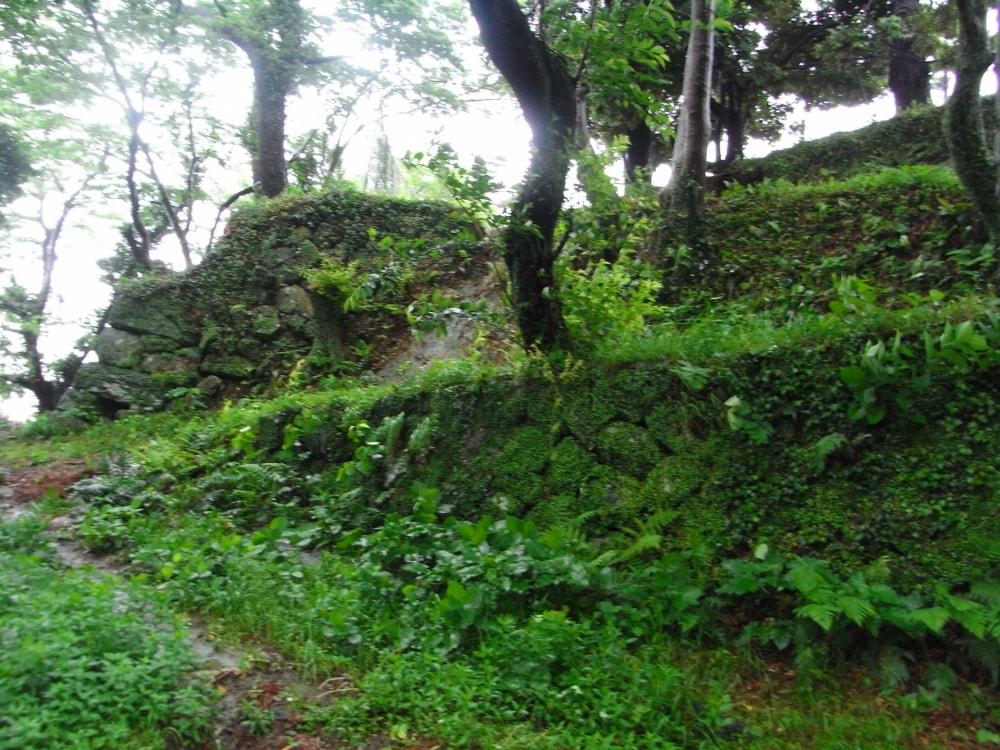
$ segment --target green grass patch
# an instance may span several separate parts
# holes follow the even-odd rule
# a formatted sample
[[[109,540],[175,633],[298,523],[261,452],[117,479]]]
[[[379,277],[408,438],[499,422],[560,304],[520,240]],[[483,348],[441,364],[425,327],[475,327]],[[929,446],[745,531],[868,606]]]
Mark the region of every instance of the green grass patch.
[[[0,628],[4,650],[0,665],[0,747],[15,750],[127,748],[149,750],[202,741],[211,729],[215,696],[212,688],[194,673],[199,664],[189,648],[181,623],[138,591],[88,572],[60,570],[48,564],[38,520],[31,519],[0,525]],[[25,554],[28,540],[40,553]]]

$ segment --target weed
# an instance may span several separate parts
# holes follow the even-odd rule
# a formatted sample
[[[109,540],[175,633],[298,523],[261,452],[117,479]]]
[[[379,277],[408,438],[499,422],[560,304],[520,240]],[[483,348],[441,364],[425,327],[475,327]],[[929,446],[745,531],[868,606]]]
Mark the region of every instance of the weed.
[[[0,723],[0,746],[14,748],[80,747],[92,748],[166,748],[171,738],[194,743],[205,736],[213,718],[213,690],[194,676],[197,663],[181,628],[162,608],[142,599],[138,593],[102,580],[40,566],[36,558],[12,555],[6,551],[0,554],[0,629],[4,633],[5,651],[0,671],[0,701],[5,707]],[[150,627],[150,622],[163,622],[165,627]]]

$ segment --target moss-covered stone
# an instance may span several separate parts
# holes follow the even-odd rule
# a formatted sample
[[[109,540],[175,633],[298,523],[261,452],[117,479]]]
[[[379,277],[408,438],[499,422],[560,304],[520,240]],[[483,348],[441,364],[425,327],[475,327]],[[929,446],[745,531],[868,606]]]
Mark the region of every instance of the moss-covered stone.
[[[600,460],[621,472],[638,479],[644,479],[662,456],[661,450],[647,431],[640,427],[627,422],[616,421],[605,426],[595,440],[595,451]]]
[[[229,378],[241,379],[250,376],[257,368],[257,363],[238,355],[218,354],[209,354],[202,361],[200,367],[201,372]]]

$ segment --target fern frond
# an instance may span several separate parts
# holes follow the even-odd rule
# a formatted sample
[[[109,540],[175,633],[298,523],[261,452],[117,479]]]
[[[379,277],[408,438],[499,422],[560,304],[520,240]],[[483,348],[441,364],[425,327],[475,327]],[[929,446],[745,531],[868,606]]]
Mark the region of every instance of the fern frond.
[[[856,625],[862,627],[864,622],[876,615],[876,611],[870,601],[855,596],[847,595],[836,598],[836,605],[843,611],[844,615]]]
[[[906,661],[913,656],[907,652],[895,647],[887,647],[879,653],[879,669],[883,684],[887,688],[896,689],[907,683],[910,675]]]
[[[1000,582],[990,581],[981,581],[971,585],[970,592],[971,596],[986,605],[992,608],[1000,608]]]
[[[635,538],[632,543],[626,549],[621,551],[618,556],[618,561],[626,561],[646,551],[659,549],[663,538],[658,534],[645,533]]]
[[[787,578],[797,590],[807,596],[811,596],[828,585],[831,577],[825,561],[809,558],[797,558],[788,564]]]
[[[829,632],[832,628],[835,616],[839,613],[839,609],[835,605],[828,603],[820,603],[815,602],[803,605],[795,609],[795,613],[797,616],[811,620],[820,626],[825,632]]]
[[[945,625],[951,618],[951,613],[943,607],[937,606],[933,606],[916,610],[911,613],[910,617],[914,620],[924,625],[935,634],[939,634]]]

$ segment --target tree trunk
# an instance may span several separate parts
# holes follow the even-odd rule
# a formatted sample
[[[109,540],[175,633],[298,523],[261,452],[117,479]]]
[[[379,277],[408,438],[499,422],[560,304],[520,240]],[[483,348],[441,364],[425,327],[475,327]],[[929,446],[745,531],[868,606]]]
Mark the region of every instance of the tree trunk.
[[[747,87],[741,85],[735,81],[731,81],[721,86],[718,111],[719,123],[719,130],[727,137],[727,145],[726,154],[720,166],[730,165],[735,161],[742,158],[745,138],[745,124],[751,113],[747,111],[746,102]]]
[[[893,40],[891,44],[891,55],[889,67],[889,88],[893,92],[897,113],[913,106],[924,105],[930,103],[930,84],[931,70],[929,62],[913,53],[914,41],[913,37],[902,37]],[[904,21],[918,11],[918,0],[893,0],[893,14]]]
[[[660,196],[665,229],[661,234],[659,243],[661,251],[669,245],[686,245],[690,252],[689,260],[699,267],[707,263],[707,252],[703,239],[704,209],[708,145],[711,137],[710,107],[714,36],[712,22],[714,15],[714,0],[693,0],[691,15],[691,28],[682,89],[683,99],[680,114],[670,183]]]
[[[254,97],[250,120],[253,137],[251,156],[253,181],[262,195],[269,198],[277,197],[287,186],[287,168],[284,155],[285,136],[286,102],[289,86],[278,69],[281,63],[271,61],[267,53],[247,44],[242,47],[250,59],[254,77]]]
[[[654,136],[652,130],[644,120],[640,120],[633,126],[627,127],[626,134],[628,141],[628,146],[624,155],[624,165],[627,184],[649,183],[651,179],[652,165],[652,155]]]
[[[998,177],[996,164],[987,146],[981,108],[980,86],[982,78],[993,61],[986,25],[987,4],[981,0],[956,0],[955,4],[959,20],[959,54],[955,87],[946,107],[945,132],[955,170],[982,217],[991,241],[996,241],[1000,234],[1000,207],[997,196]]]
[[[512,208],[512,216],[504,238],[504,258],[510,278],[512,302],[525,349],[537,348],[545,352],[570,349],[570,340],[555,289],[554,264],[557,253],[554,241],[555,227],[561,211],[573,142],[576,111],[575,87],[559,59],[532,32],[527,19],[516,0],[469,0],[485,48],[494,64],[512,88],[532,132],[532,157],[527,175]]]

